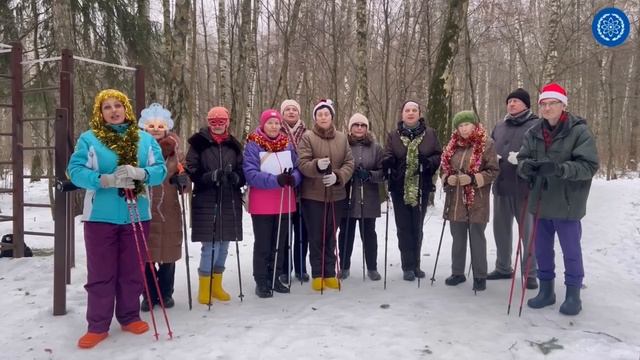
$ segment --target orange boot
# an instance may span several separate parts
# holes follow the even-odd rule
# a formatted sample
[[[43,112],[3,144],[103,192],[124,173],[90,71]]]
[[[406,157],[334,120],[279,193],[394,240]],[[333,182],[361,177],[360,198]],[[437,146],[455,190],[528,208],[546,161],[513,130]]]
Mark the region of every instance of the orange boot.
[[[98,333],[88,332],[79,339],[77,344],[79,348],[86,349],[92,348],[102,341],[108,336],[108,332]]]
[[[149,330],[149,327],[147,322],[140,320],[129,323],[129,324],[121,326],[122,330],[136,334],[140,334],[144,333]]]

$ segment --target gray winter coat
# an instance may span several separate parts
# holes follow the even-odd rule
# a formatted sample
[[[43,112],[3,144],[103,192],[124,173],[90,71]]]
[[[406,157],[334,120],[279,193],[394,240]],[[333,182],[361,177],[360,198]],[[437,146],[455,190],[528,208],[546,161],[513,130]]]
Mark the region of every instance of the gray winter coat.
[[[537,199],[540,199],[539,218],[552,219],[579,220],[586,214],[586,204],[592,180],[599,167],[599,162],[595,140],[584,119],[566,112],[568,117],[566,121],[558,123],[558,133],[554,136],[548,149],[545,148],[543,130],[546,120],[539,123],[526,132],[523,145],[518,154],[518,173],[521,177],[526,178],[522,171],[523,161],[528,159],[537,160],[552,160],[561,166],[563,176],[535,177],[534,186],[529,196],[528,211],[535,214]]]
[[[498,123],[495,127],[491,135],[494,142],[496,153],[501,157],[498,161],[500,171],[498,176],[493,185],[493,194],[501,196],[524,197],[528,190],[528,182],[524,180],[517,175],[517,165],[511,164],[508,160],[509,152],[518,152],[522,146],[524,135],[527,130],[540,122],[540,119],[531,110],[527,110],[522,114],[515,118],[507,115],[504,120]]]
[[[351,193],[351,205],[350,218],[362,218],[361,209],[364,209],[364,218],[376,218],[381,216],[379,184],[384,183],[384,174],[382,168],[382,160],[383,152],[381,147],[369,133],[363,140],[356,140],[349,136],[349,142],[354,160],[355,169],[361,166],[371,172],[370,178],[361,186],[360,178],[356,180],[355,173],[347,187],[347,194]],[[361,195],[361,188],[364,200],[362,204],[360,203]]]

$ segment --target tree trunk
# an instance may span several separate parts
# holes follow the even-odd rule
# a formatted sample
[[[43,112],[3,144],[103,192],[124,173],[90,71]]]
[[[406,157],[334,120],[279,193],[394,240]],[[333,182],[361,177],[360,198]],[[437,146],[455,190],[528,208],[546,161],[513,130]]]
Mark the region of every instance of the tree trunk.
[[[230,86],[229,81],[229,56],[228,35],[226,27],[226,9],[225,0],[218,0],[218,7],[217,31],[218,37],[218,67],[219,65],[218,73],[219,79],[218,88],[219,100],[220,106],[224,106],[229,109],[231,103],[229,95]]]
[[[367,69],[367,16],[367,0],[356,0],[356,19],[357,25],[356,29],[357,45],[356,85],[356,111],[363,113],[366,117],[370,117],[368,88]]]
[[[427,112],[430,117],[432,126],[436,128],[439,139],[442,141],[448,137],[449,121],[451,109],[447,105],[451,97],[450,86],[452,80],[451,68],[458,49],[458,37],[461,31],[463,24],[462,18],[467,16],[468,0],[450,0],[445,24],[440,43],[440,48],[437,55],[429,89],[429,99],[427,107]]]
[[[175,0],[175,6],[173,24],[171,31],[171,54],[170,59],[169,100],[166,108],[171,111],[175,123],[174,131],[181,135],[182,123],[189,115],[188,105],[190,96],[185,74],[187,73],[187,39],[189,31],[190,19],[190,0]]]
[[[561,1],[550,0],[546,8],[549,10],[549,19],[546,27],[547,31],[547,45],[543,62],[543,69],[542,78],[539,84],[545,84],[556,80],[558,61],[558,55],[557,51],[559,31],[559,27],[561,19]]]

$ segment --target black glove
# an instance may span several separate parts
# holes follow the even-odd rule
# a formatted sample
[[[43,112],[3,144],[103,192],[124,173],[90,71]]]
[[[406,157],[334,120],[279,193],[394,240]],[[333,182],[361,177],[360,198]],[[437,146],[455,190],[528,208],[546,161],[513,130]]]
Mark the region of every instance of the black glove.
[[[209,172],[211,179],[212,182],[218,186],[226,182],[226,177],[223,170],[221,169],[216,169],[216,170]]]
[[[236,186],[237,185],[240,183],[240,177],[237,173],[233,172],[231,172],[226,174],[226,183],[232,186]]]
[[[562,176],[563,171],[561,166],[557,163],[550,160],[545,160],[537,162],[538,168],[538,176]]]
[[[522,175],[529,178],[537,176],[538,172],[538,164],[536,161],[529,159],[522,161],[521,171]]]
[[[382,162],[383,169],[385,174],[387,174],[389,169],[394,169],[396,165],[396,160],[392,155],[391,157],[384,159]]]
[[[294,186],[295,182],[294,176],[287,170],[280,174],[276,177],[278,183],[281,187],[290,186]]]
[[[355,169],[354,173],[354,177],[362,181],[363,182],[365,182],[369,180],[371,176],[371,172],[370,171],[365,169],[360,165]]]
[[[174,175],[169,179],[169,183],[173,185],[178,189],[179,193],[182,193],[188,185],[188,181],[189,179],[187,174],[185,173],[178,173]]]

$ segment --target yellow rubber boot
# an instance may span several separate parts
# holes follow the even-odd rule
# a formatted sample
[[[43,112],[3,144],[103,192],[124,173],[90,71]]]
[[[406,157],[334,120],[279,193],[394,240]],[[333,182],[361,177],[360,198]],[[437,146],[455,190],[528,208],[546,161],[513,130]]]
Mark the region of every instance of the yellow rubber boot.
[[[311,284],[313,290],[317,291],[321,291],[321,290],[323,286],[323,279],[319,277],[315,278],[313,278]]]
[[[201,304],[209,304],[210,294],[210,285],[211,277],[209,276],[199,276],[199,281],[198,302]]]
[[[229,301],[231,297],[230,296],[223,288],[222,285],[222,273],[214,273],[212,277],[213,277],[212,297],[221,301]]]
[[[335,289],[339,289],[340,288],[340,284],[338,279],[336,277],[333,277],[329,278],[323,278],[324,284],[327,288]]]

